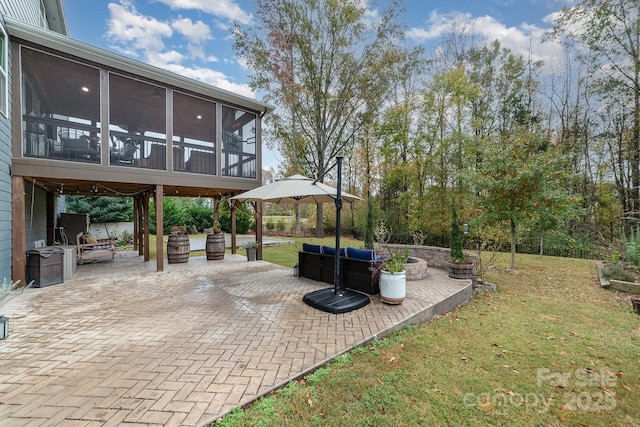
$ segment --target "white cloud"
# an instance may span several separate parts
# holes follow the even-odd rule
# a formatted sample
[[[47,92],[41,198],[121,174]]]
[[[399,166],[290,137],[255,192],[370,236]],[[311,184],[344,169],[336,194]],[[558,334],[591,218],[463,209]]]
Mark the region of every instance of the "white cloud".
[[[523,23],[518,26],[508,27],[491,16],[474,17],[467,13],[440,14],[435,11],[429,15],[425,27],[419,28],[411,28],[407,33],[407,37],[418,43],[428,43],[436,41],[445,33],[451,31],[451,23],[458,21],[463,21],[479,34],[485,37],[489,41],[498,39],[503,47],[509,48],[514,53],[527,58],[531,55],[532,60],[542,60],[549,71],[553,65],[563,61],[563,54],[560,44],[552,42],[543,42],[544,33],[550,28],[544,28],[531,24]]]
[[[200,44],[207,40],[212,38],[210,27],[205,24],[201,21],[194,22],[188,18],[179,18],[172,21],[171,26],[174,29],[184,36],[193,44]]]
[[[437,39],[450,29],[451,23],[456,19],[463,19],[467,21],[472,19],[472,15],[459,13],[455,14],[440,14],[436,11],[432,11],[429,16],[426,22],[426,28],[420,28],[414,27],[409,29],[406,37],[418,43],[422,43]]]
[[[106,36],[112,48],[126,55],[171,72],[193,79],[242,95],[253,98],[254,95],[248,84],[236,84],[224,73],[211,69],[203,65],[219,61],[218,57],[210,51],[206,41],[213,39],[211,28],[203,22],[180,16],[174,17],[168,16],[165,21],[140,13],[130,0],[121,0],[117,3],[113,2],[108,5],[110,15]],[[173,8],[199,4],[209,5],[209,1],[182,0],[172,3]]]
[[[167,5],[175,10],[182,9],[195,9],[218,17],[237,21],[243,24],[250,24],[253,20],[253,16],[241,9],[235,1],[231,0],[156,0]]]
[[[164,46],[163,38],[172,36],[172,30],[170,25],[157,19],[139,14],[133,5],[129,2],[123,1],[121,4],[109,3],[108,7],[110,14],[110,18],[108,21],[107,38],[111,41],[122,45],[122,50],[127,51],[139,49],[146,51],[152,50],[157,51],[162,50]]]
[[[200,67],[188,67],[178,64],[154,64],[174,73],[196,80],[200,81],[225,90],[241,95],[252,98],[255,96],[253,92],[247,84],[239,84],[231,82],[225,74],[208,68]]]
[[[172,63],[179,64],[184,60],[184,55],[177,51],[174,50],[166,52],[149,52],[147,56],[147,63],[158,66],[163,67],[167,64]]]

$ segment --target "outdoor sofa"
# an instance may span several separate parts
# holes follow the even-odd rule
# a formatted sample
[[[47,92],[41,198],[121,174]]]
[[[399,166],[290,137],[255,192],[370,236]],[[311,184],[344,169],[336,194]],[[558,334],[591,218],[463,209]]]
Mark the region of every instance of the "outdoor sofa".
[[[379,281],[377,277],[373,279],[370,267],[380,259],[372,249],[340,248],[340,272],[341,282],[346,288],[372,295],[379,293]],[[334,285],[335,253],[335,248],[326,246],[303,243],[302,251],[299,251],[299,276]]]

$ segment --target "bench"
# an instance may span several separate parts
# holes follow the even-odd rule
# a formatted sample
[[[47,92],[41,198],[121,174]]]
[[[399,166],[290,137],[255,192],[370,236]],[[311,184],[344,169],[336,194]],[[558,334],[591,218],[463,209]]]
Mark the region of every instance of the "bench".
[[[115,258],[116,250],[115,242],[109,240],[107,241],[99,241],[95,243],[87,243],[86,238],[83,232],[79,232],[76,237],[77,243],[77,262],[81,265],[88,260],[94,260],[110,256],[112,260]]]
[[[346,288],[362,292],[371,295],[379,294],[379,281],[377,277],[373,280],[370,268],[372,264],[377,262],[377,256],[373,250],[351,248],[340,248],[340,274],[341,282]],[[299,253],[299,276],[334,285],[335,253],[335,248],[326,246],[304,244],[302,249]]]

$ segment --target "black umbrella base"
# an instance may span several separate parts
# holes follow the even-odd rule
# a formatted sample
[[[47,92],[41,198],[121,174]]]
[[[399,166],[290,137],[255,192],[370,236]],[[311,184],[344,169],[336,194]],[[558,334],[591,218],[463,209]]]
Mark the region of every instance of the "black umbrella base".
[[[345,289],[342,296],[336,295],[333,288],[327,288],[311,292],[304,295],[303,300],[305,303],[319,310],[336,314],[349,312],[363,307],[369,304],[370,300],[368,296],[358,292]]]

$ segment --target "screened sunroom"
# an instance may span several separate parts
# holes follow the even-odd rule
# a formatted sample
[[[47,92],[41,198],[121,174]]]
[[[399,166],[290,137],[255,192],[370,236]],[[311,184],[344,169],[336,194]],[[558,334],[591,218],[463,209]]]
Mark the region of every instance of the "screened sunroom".
[[[40,50],[20,44],[21,105],[23,134],[22,153],[23,157],[92,164],[257,179],[256,128],[259,114],[244,109],[163,85],[75,59],[64,57],[60,53]],[[108,120],[103,121],[103,107],[108,113]],[[217,121],[221,122],[218,136]],[[217,145],[220,149],[218,166]],[[217,118],[219,105],[221,118]]]
[[[11,165],[14,227],[13,246],[14,273],[21,270],[26,244],[24,234],[26,218],[23,197],[27,186],[46,191],[47,244],[54,239],[56,212],[55,200],[63,194],[133,197],[140,244],[144,241],[142,233],[148,233],[149,205],[151,197],[159,207],[163,196],[202,197],[219,199],[261,186],[261,118],[274,107],[71,39],[63,35],[6,18],[5,22],[9,38],[10,70]],[[156,220],[162,229],[161,215],[156,215]],[[157,269],[162,270],[162,254]]]

